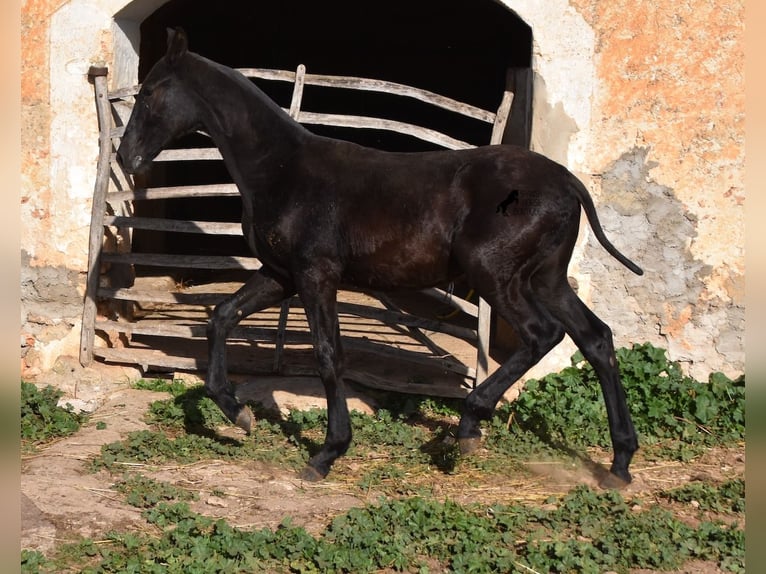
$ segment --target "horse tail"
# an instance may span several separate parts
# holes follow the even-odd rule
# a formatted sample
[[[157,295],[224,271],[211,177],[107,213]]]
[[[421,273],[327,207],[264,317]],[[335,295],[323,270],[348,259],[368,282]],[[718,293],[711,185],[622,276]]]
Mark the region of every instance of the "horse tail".
[[[595,207],[589,192],[583,183],[577,178],[573,176],[573,190],[584,210],[589,223],[596,237],[605,250],[635,274],[639,275],[643,275],[643,270],[618,250],[607,238],[600,223]]]

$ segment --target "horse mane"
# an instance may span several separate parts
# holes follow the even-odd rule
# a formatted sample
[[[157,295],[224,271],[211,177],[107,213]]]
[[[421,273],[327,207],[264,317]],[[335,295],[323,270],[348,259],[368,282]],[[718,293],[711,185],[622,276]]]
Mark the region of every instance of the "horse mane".
[[[246,103],[251,98],[257,101],[247,107],[250,113],[256,112],[262,117],[264,109],[286,125],[303,134],[310,133],[304,126],[295,120],[281,107],[250,79],[233,68],[218,63],[194,52],[188,51],[184,56],[187,68],[194,72],[190,75],[193,79],[190,84],[200,96],[205,86],[213,84],[219,77],[230,83],[238,90],[232,91],[228,85],[219,91],[216,96],[226,97],[238,93],[244,94]]]

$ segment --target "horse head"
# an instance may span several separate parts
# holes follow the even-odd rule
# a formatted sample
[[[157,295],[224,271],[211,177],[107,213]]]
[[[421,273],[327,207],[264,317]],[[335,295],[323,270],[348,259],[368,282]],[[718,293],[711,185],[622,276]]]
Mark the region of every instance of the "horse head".
[[[188,49],[188,41],[184,30],[178,29],[168,29],[167,51],[165,55],[155,64],[146,77],[135,99],[135,103],[117,152],[118,159],[127,172],[134,173],[144,170],[168,143],[180,137],[201,128],[197,103],[180,76]]]

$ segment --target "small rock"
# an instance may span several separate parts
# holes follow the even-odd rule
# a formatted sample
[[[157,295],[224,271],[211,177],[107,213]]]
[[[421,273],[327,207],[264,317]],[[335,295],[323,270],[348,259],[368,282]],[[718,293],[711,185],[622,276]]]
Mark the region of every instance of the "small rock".
[[[72,408],[73,412],[78,413],[91,413],[96,410],[98,405],[96,400],[87,400],[72,398],[60,398],[57,404],[61,408],[66,409],[69,404]]]
[[[210,496],[206,501],[206,505],[213,506],[223,508],[228,508],[228,503],[220,497],[216,496]]]

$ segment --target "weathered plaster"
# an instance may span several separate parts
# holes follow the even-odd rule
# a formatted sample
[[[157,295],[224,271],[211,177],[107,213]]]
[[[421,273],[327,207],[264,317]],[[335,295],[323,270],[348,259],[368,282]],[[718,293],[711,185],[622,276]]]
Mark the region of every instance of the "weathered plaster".
[[[561,150],[560,137],[550,125],[558,126],[558,120],[551,121],[535,112],[532,135],[532,148],[547,154],[549,147],[562,157],[554,158],[575,170],[582,170],[587,153],[589,132],[585,128],[589,125],[592,111],[590,104],[596,79],[594,63],[595,33],[590,24],[565,0],[550,0],[542,3],[537,0],[502,0],[504,4],[526,22],[533,29],[533,50],[532,65],[535,75],[533,110],[548,108],[556,110],[556,116],[562,118],[572,132],[566,151]]]
[[[649,272],[642,278],[595,273],[598,249],[588,250],[586,260],[579,266],[584,284],[602,315],[615,314],[614,301],[624,300],[635,317],[615,322],[619,342],[650,340],[668,348],[672,358],[688,362],[690,372],[704,378],[713,369],[735,374],[744,370],[744,100],[743,55],[744,2],[725,3],[709,0],[691,3],[572,0],[596,32],[596,74],[587,171],[595,175],[593,189],[611,238]],[[610,209],[621,215],[610,220]],[[591,290],[588,284],[592,278],[598,284]]]

